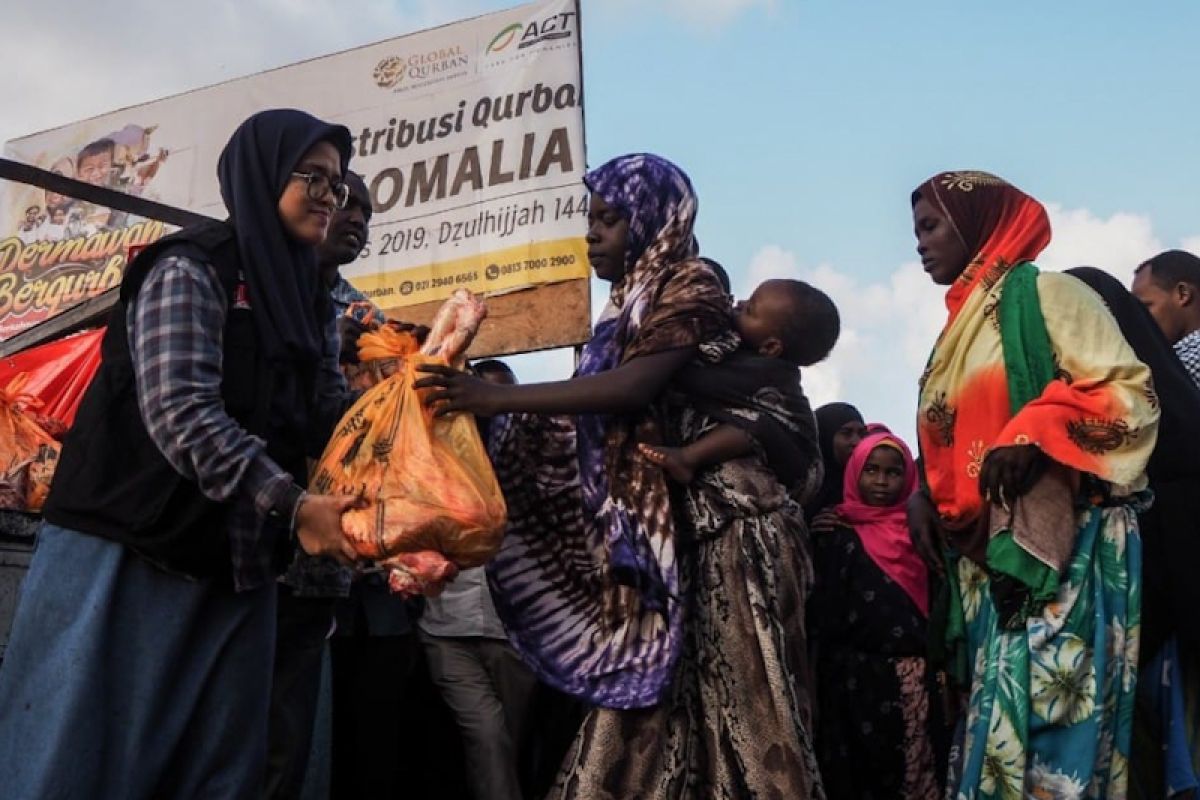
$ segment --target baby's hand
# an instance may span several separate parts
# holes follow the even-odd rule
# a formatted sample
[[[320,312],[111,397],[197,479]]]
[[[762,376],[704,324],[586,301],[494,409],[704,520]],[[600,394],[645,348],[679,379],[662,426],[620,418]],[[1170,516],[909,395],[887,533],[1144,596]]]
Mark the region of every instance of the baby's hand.
[[[639,450],[650,462],[662,468],[675,481],[684,485],[690,484],[695,476],[695,468],[688,460],[682,448],[659,446],[653,446],[645,444],[638,444]]]

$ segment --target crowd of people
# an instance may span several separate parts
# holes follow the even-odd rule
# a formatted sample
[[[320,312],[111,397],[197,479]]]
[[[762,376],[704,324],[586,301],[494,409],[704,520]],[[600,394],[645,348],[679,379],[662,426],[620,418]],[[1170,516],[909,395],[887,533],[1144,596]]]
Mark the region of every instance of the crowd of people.
[[[393,595],[341,535],[340,518],[358,499],[305,492],[308,460],[319,455],[350,400],[380,376],[357,356],[356,337],[380,324],[424,330],[385,318],[338,273],[366,245],[371,208],[363,181],[350,171],[350,133],[295,110],[256,113],[235,131],[217,167],[229,221],[187,228],[149,247],[131,263],[103,345],[104,360],[65,443],[0,677],[0,768],[8,797],[303,797],[317,761],[332,765],[332,797],[447,797],[458,782],[475,798],[1158,798],[1195,796],[1200,745],[1200,642],[1192,555],[1200,548],[1200,258],[1175,250],[1131,266],[1132,290],[1095,268],[1043,273],[1033,264],[1052,237],[1041,203],[987,172],[942,172],[905,198],[925,272],[946,290],[947,318],[920,379],[916,443],[842,402],[811,410],[800,375],[835,349],[842,321],[829,296],[801,280],[769,279],[736,304],[723,268],[697,251],[697,193],[681,168],[654,154],[620,156],[589,172],[588,259],[612,293],[570,380],[522,385],[501,361],[478,362],[468,371],[429,365],[418,383],[435,415],[473,413],[509,508],[503,546],[485,568],[463,571],[441,596],[418,603]],[[438,713],[462,762],[461,772],[445,767]]]

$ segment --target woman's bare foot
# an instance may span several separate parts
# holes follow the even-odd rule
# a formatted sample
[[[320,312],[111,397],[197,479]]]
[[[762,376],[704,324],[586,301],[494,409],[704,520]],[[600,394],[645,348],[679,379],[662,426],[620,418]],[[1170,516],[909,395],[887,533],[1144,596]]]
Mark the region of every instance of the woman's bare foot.
[[[662,468],[676,482],[686,485],[693,481],[696,469],[688,461],[682,448],[658,446],[652,446],[645,444],[639,444],[639,450],[650,462]]]

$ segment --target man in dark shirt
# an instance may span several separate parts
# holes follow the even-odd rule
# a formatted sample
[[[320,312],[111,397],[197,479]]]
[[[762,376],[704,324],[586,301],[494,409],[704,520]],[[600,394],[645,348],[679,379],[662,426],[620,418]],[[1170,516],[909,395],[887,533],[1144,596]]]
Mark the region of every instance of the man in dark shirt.
[[[333,630],[335,602],[350,595],[352,571],[330,559],[309,557],[298,550],[289,570],[280,580],[277,614],[277,630],[272,690],[266,798],[299,797],[304,782],[316,723],[322,666],[328,639]],[[346,206],[334,212],[325,241],[317,250],[323,284],[331,290],[334,317],[341,317],[352,302],[370,302],[339,275],[339,267],[356,259],[366,243],[372,209],[365,184],[360,176],[351,172],[344,178],[350,194]],[[382,314],[372,306],[373,316]],[[318,442],[317,449],[327,442]]]

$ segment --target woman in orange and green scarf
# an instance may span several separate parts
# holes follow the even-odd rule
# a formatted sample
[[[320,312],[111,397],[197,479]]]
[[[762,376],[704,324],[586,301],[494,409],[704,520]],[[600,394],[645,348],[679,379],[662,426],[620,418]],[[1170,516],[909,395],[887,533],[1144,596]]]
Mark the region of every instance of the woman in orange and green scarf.
[[[935,650],[943,649],[948,673],[970,694],[948,778],[951,798],[1125,797],[1140,615],[1140,550],[1136,513],[1145,484],[1145,467],[1157,436],[1158,406],[1148,369],[1135,356],[1102,301],[1081,282],[1059,273],[1039,273],[1032,262],[1050,241],[1049,220],[1041,204],[995,176],[978,172],[951,172],[927,180],[912,195],[915,228],[922,264],[935,282],[947,286],[948,317],[921,380],[918,424],[923,488],[910,504],[909,517],[916,541],[943,543],[946,590],[932,619]]]

